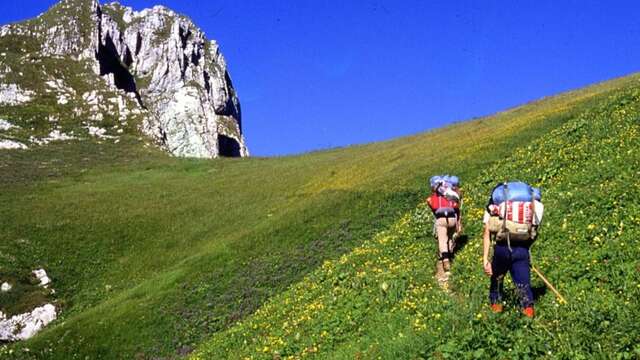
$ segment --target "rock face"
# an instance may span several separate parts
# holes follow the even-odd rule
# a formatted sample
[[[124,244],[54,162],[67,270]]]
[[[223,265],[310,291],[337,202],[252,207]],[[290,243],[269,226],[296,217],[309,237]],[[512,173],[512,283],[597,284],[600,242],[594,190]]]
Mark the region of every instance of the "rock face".
[[[204,33],[187,18],[161,6],[137,12],[116,3],[101,5],[95,0],[63,0],[48,11],[30,22],[8,25],[0,28],[0,40],[7,37],[24,40],[24,51],[29,52],[27,39],[35,39],[39,46],[36,57],[63,58],[88,66],[116,96],[105,95],[95,91],[81,93],[57,77],[46,82],[48,91],[56,94],[56,107],[75,106],[72,113],[81,117],[83,107],[88,107],[84,128],[95,127],[108,116],[116,112],[122,129],[135,118],[137,128],[165,150],[177,156],[211,158],[221,156],[249,156],[242,133],[240,103],[231,82],[225,61],[216,42],[207,40]],[[0,101],[12,105],[27,104],[38,92],[6,80],[2,68],[11,69],[10,63],[4,64],[0,55]]]

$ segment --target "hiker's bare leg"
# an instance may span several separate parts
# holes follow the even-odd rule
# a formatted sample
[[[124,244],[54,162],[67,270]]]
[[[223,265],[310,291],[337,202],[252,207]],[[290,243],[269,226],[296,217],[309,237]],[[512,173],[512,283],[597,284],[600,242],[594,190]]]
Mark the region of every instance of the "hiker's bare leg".
[[[447,219],[448,231],[448,251],[450,255],[451,258],[455,252],[456,242],[455,236],[457,231],[458,224],[455,218],[449,218]]]
[[[436,229],[438,241],[438,264],[436,270],[437,275],[441,270],[444,274],[450,271],[450,261],[452,252],[451,245],[452,247],[451,240],[453,233],[455,230],[455,218],[440,218],[436,220]]]
[[[443,254],[448,254],[449,250],[449,232],[447,218],[437,218],[436,221],[436,229],[438,242],[438,246],[440,257]]]

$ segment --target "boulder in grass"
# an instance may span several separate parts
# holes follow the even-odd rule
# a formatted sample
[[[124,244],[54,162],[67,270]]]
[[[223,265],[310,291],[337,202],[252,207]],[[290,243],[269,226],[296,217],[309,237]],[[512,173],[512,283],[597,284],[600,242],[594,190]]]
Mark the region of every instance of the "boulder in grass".
[[[9,342],[24,340],[30,339],[51,322],[57,318],[57,315],[55,306],[51,304],[46,304],[37,308],[30,312],[16,315],[8,319],[6,317],[1,311],[0,314],[0,341]]]
[[[32,272],[40,282],[40,286],[47,287],[51,282],[51,280],[44,269],[37,269]]]

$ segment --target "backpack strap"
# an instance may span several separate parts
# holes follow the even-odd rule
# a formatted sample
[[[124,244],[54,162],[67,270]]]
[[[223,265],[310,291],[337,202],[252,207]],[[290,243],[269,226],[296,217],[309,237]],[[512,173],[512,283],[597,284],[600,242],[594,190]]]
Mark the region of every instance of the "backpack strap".
[[[528,224],[529,236],[530,240],[533,241],[533,223],[536,216],[535,211],[535,194],[533,189],[534,188],[530,186],[531,201],[530,203],[531,221],[531,222],[532,223]]]
[[[508,207],[508,184],[506,181],[504,184],[503,191],[505,202],[503,218],[503,222],[502,231],[507,233],[506,234],[507,238],[507,243],[509,251],[512,252],[512,250],[510,242],[510,233],[507,229],[506,223],[507,219]]]

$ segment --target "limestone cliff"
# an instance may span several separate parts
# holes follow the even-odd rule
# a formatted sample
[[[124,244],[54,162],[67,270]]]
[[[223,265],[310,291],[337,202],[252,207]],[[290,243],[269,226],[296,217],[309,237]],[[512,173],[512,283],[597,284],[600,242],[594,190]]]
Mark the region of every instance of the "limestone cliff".
[[[63,0],[33,20],[0,27],[0,119],[7,124],[0,132],[0,148],[20,148],[63,139],[80,139],[86,136],[95,136],[116,141],[122,133],[141,132],[173,155],[189,157],[249,156],[242,133],[240,104],[228,73],[225,61],[216,42],[207,40],[206,35],[187,18],[161,6],[137,12],[117,3],[101,5],[95,0]]]

